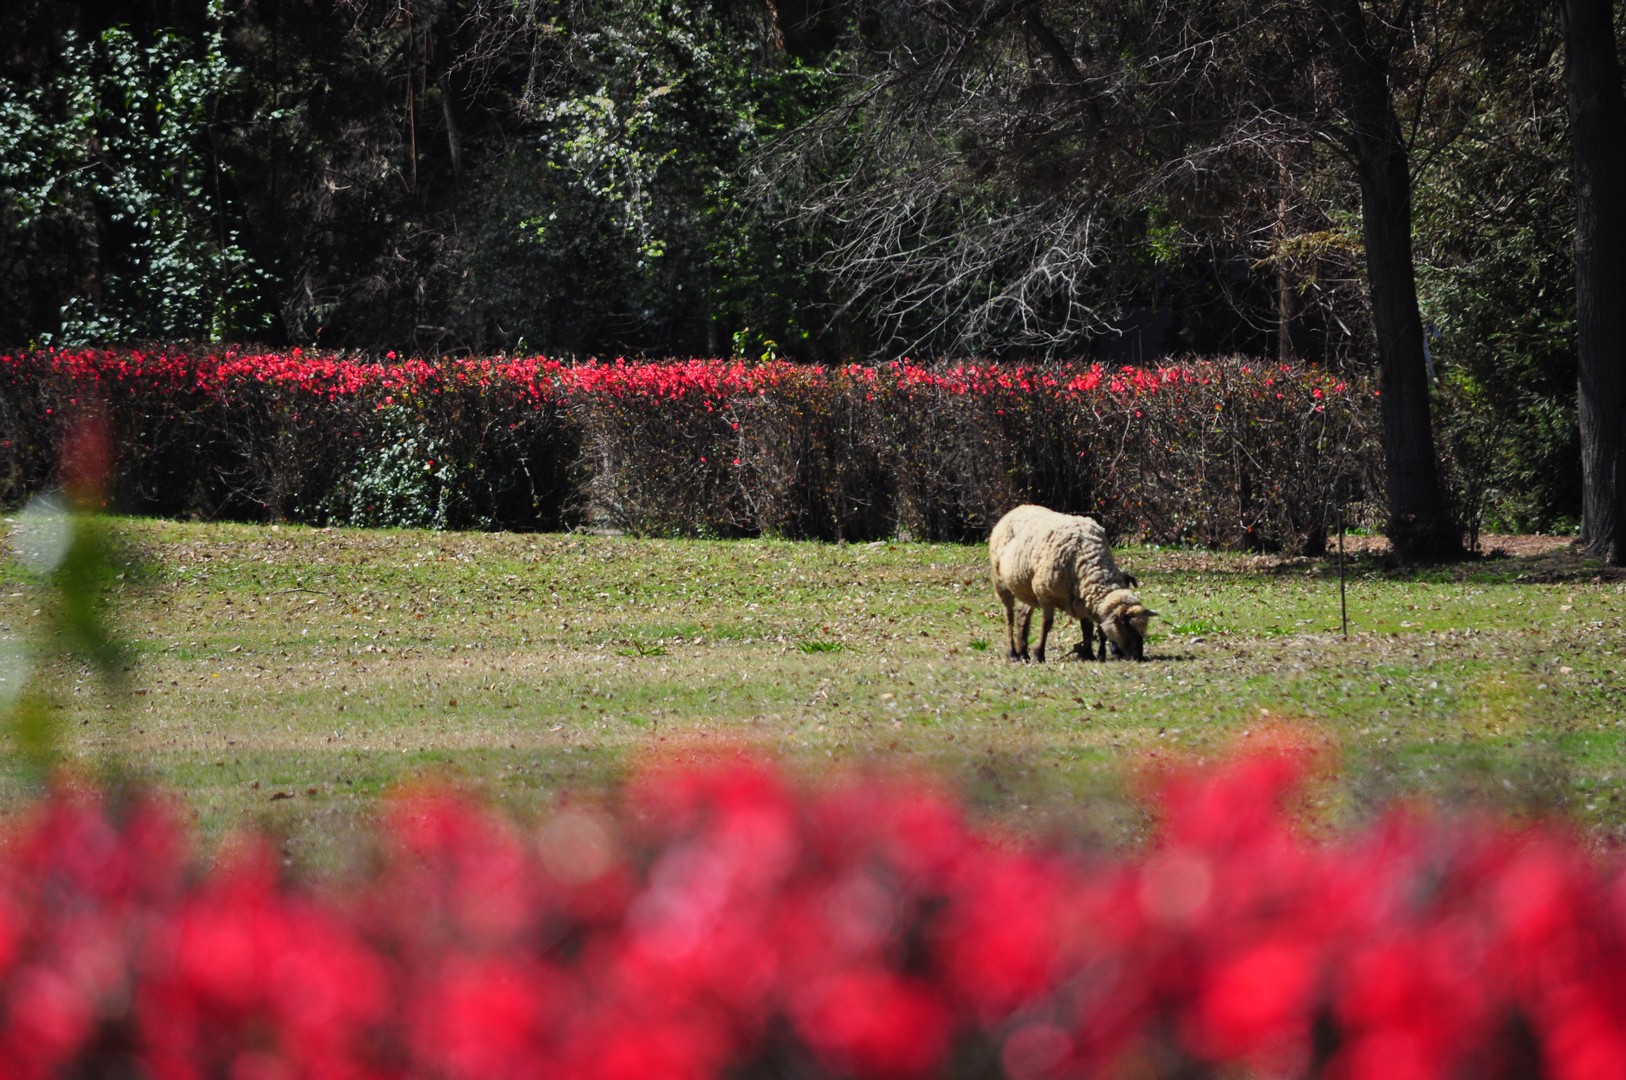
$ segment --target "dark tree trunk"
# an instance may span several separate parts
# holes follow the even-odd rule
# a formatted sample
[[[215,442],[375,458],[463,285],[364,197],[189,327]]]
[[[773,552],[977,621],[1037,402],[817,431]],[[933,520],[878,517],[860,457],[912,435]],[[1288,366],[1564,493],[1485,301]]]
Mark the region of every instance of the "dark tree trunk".
[[[1387,534],[1397,558],[1404,562],[1441,561],[1462,557],[1461,535],[1445,503],[1433,437],[1426,358],[1414,275],[1410,162],[1391,95],[1387,60],[1370,39],[1361,5],[1355,0],[1322,0],[1320,5],[1332,42],[1347,107],[1343,142],[1355,165],[1362,195],[1363,237],[1379,358],[1380,411],[1387,492]]]
[[[1561,0],[1559,7],[1565,45],[1565,77],[1572,127],[1576,205],[1576,279],[1579,423],[1582,452],[1583,514],[1580,540],[1583,547],[1614,565],[1626,564],[1626,386],[1626,105],[1612,19],[1612,0]]]
[[[1386,532],[1401,561],[1438,561],[1462,556],[1460,533],[1445,504],[1434,443],[1424,342],[1416,292],[1412,244],[1409,161],[1396,127],[1391,145],[1358,162],[1362,193],[1363,235],[1379,356],[1380,412],[1385,463],[1388,517]]]

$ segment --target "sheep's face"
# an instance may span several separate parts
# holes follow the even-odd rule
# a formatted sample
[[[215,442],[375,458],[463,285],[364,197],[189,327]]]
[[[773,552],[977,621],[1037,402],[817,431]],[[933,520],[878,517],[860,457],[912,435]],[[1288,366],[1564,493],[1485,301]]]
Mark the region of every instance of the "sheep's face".
[[[1101,625],[1108,640],[1122,657],[1137,661],[1144,660],[1145,637],[1150,618],[1154,613],[1139,605],[1107,618]]]

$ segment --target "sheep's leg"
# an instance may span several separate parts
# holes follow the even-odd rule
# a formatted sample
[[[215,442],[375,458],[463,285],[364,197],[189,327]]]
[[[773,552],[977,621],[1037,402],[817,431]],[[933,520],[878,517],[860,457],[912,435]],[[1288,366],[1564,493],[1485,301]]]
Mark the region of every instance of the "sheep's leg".
[[[1033,608],[1024,604],[1019,621],[1019,635],[1020,651],[1013,650],[1012,656],[1016,659],[1025,660],[1029,659],[1028,646]]]
[[[1046,606],[1043,610],[1040,633],[1037,647],[1033,655],[1035,661],[1042,664],[1045,660],[1046,644],[1052,627],[1054,612],[1052,608]]]
[[[1013,594],[1003,590],[997,590],[1005,609],[1007,629],[1008,659],[1017,660],[1022,657],[1017,648],[1015,633],[1015,599]],[[1023,636],[1025,647],[1026,630],[1024,624]]]
[[[1072,654],[1080,659],[1094,659],[1094,645],[1093,626],[1088,620],[1081,617],[1079,621],[1083,639],[1072,647]]]
[[[1083,638],[1074,648],[1074,654],[1086,661],[1095,661],[1099,658],[1104,660],[1104,652],[1106,640],[1104,631],[1091,619],[1084,617],[1079,617]],[[1099,634],[1102,653],[1098,658],[1097,647],[1097,638]]]

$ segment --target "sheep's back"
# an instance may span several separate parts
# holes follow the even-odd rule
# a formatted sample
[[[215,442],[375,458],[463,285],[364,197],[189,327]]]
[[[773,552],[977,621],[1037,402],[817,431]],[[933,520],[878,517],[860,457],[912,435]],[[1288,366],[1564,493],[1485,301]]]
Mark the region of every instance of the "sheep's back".
[[[1076,567],[1105,548],[1104,531],[1091,519],[1064,514],[1028,504],[1017,508],[1003,517],[990,535],[990,554],[993,576],[1025,603],[1050,607],[1067,606],[1076,595]]]
[[[1023,504],[1009,511],[999,519],[990,534],[989,543],[991,557],[996,558],[1000,552],[1016,535],[1051,526],[1054,519],[1069,517],[1034,504]]]

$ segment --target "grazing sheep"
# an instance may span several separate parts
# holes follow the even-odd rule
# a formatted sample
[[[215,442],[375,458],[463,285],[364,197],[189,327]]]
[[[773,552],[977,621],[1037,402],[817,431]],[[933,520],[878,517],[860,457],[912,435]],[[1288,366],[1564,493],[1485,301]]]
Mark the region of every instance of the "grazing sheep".
[[[1009,512],[995,525],[988,542],[993,585],[1006,609],[1008,657],[1027,660],[1031,617],[1034,607],[1043,611],[1039,642],[1031,657],[1042,663],[1055,609],[1060,608],[1082,621],[1089,641],[1096,626],[1121,655],[1137,660],[1144,659],[1144,637],[1151,612],[1142,604],[1130,585],[1133,579],[1115,565],[1102,527],[1091,518],[1061,514],[1035,505],[1023,505]],[[1018,635],[1016,603],[1024,604]]]

